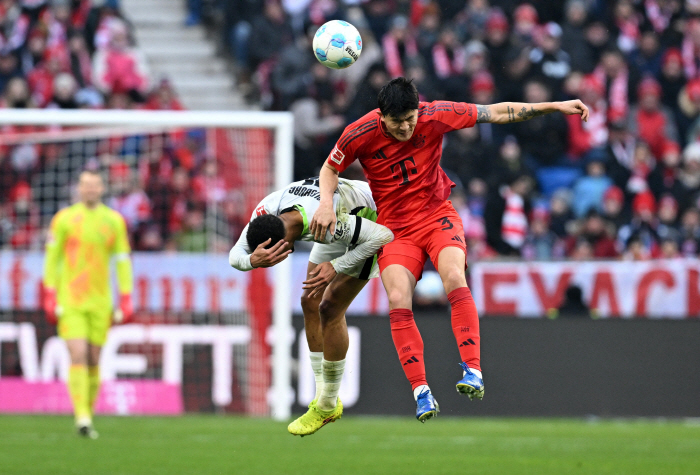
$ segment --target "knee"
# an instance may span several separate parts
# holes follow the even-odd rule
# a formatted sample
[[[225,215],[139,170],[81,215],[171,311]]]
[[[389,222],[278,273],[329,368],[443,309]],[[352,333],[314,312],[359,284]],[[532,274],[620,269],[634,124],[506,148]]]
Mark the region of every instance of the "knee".
[[[320,297],[309,297],[305,292],[301,298],[301,306],[304,314],[316,313],[319,309]]]
[[[319,312],[322,324],[325,325],[330,323],[339,317],[339,309],[337,304],[331,299],[325,299],[320,302],[319,307]]]
[[[449,293],[454,290],[461,287],[467,287],[466,279],[464,271],[459,269],[452,269],[444,275],[443,280],[444,287],[446,292]]]
[[[389,302],[390,309],[401,308],[411,308],[411,300],[406,293],[400,291],[400,290],[395,289],[390,291],[387,295]]]

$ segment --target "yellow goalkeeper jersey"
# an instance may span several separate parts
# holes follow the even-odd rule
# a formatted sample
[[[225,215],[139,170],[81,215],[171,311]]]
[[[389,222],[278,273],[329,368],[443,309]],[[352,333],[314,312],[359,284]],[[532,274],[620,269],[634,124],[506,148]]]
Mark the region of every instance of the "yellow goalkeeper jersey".
[[[112,298],[110,272],[110,259],[115,257],[119,293],[130,294],[133,288],[133,281],[130,257],[130,249],[124,218],[118,213],[101,203],[91,210],[81,202],[57,212],[52,221],[46,247],[46,252],[44,268],[44,286],[57,290],[57,303],[64,308],[103,311],[112,306]]]

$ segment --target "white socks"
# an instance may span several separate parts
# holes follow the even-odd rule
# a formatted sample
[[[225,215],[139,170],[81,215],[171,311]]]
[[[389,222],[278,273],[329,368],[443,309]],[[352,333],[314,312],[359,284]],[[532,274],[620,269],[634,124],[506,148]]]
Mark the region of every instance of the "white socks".
[[[310,352],[310,357],[312,369],[314,374],[315,382],[315,388],[316,390],[314,399],[318,400],[324,385],[323,380],[323,372],[322,368],[323,352]]]
[[[430,389],[428,385],[420,385],[413,390],[414,399],[417,400],[418,396],[425,390],[430,391]]]
[[[323,375],[323,388],[317,403],[317,407],[321,410],[326,411],[334,409],[337,404],[337,398],[343,376],[345,365],[345,359],[338,361],[328,361],[323,359],[322,363]]]
[[[483,377],[481,371],[471,368],[470,367],[470,371],[480,378],[483,379]],[[466,375],[466,371],[463,371],[463,376]]]

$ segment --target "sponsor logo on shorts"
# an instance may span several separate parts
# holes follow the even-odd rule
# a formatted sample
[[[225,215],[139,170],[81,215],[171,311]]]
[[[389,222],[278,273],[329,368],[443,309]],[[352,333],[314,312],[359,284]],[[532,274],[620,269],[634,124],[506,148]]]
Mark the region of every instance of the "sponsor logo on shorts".
[[[336,146],[331,153],[330,157],[332,161],[340,165],[343,161],[345,157],[344,153],[342,153]]]

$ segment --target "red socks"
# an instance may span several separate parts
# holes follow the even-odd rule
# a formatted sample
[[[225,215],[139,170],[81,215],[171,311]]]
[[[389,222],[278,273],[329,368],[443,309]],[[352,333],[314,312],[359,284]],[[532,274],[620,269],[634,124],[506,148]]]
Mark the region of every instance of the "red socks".
[[[403,367],[405,374],[411,385],[412,390],[421,385],[427,385],[425,368],[423,356],[424,345],[420,334],[414,320],[412,311],[408,309],[395,309],[389,311],[392,337],[401,363]]]
[[[452,314],[451,318],[453,330],[459,349],[461,359],[471,368],[481,371],[480,362],[480,345],[479,322],[477,310],[469,288],[463,287],[454,290],[447,295],[452,308]]]

